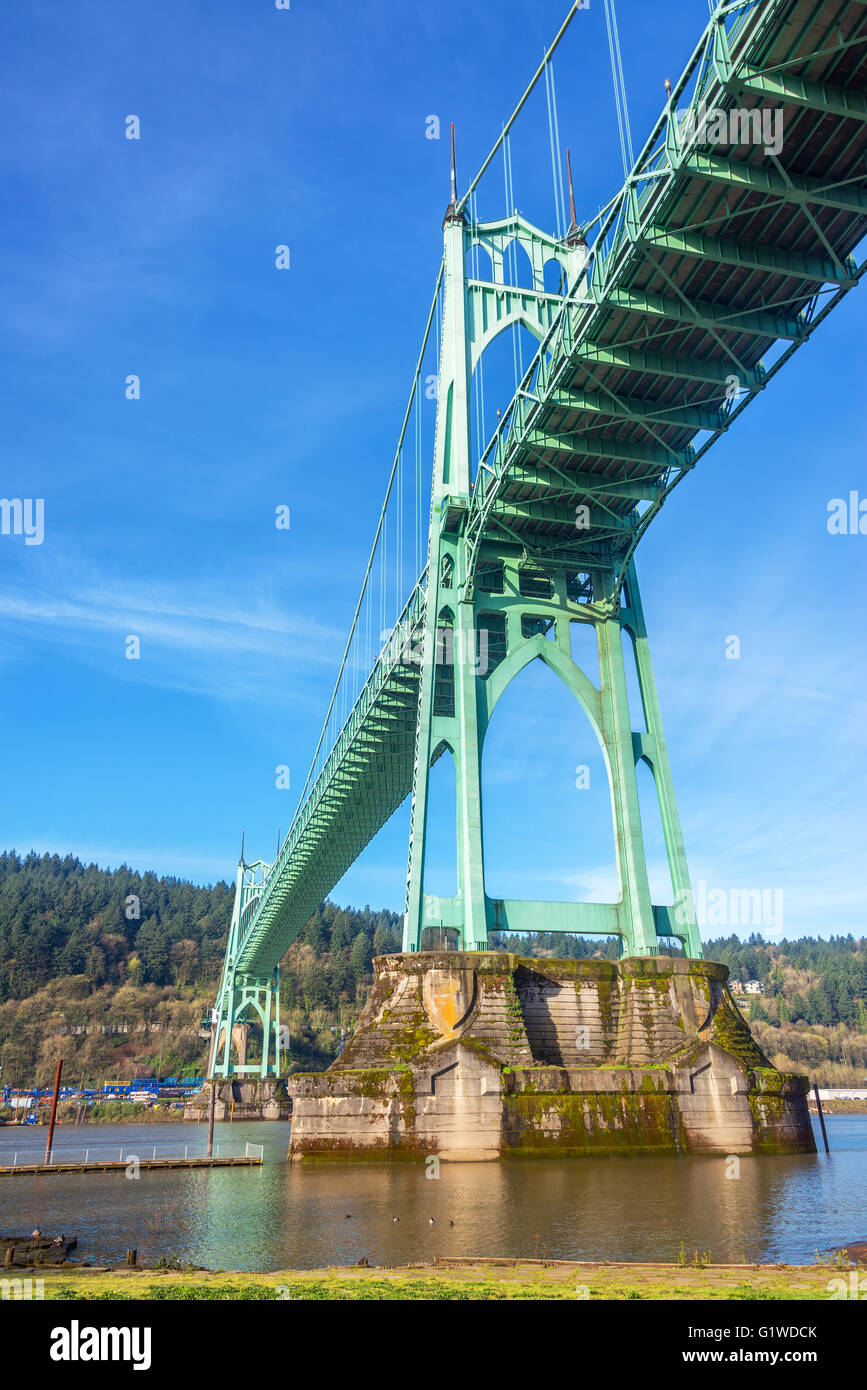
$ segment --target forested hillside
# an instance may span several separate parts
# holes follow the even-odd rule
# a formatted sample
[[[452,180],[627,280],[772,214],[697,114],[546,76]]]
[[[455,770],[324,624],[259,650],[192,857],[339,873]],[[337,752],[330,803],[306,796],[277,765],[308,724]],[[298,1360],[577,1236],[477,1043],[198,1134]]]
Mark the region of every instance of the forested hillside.
[[[93,986],[134,984],[186,985],[218,976],[228,931],[234,892],[225,882],[203,890],[179,879],[137,874],[125,868],[108,872],[70,857],[4,854],[0,858],[0,1001],[28,998],[50,981],[69,976],[86,975]]]
[[[174,878],[86,866],[73,857],[0,854],[0,1077],[15,1085],[47,1084],[62,1053],[67,1078],[91,1083],[146,1074],[201,1074],[207,1051],[207,1033],[200,1023],[214,999],[228,933],[235,887],[222,883],[204,889]],[[281,1012],[292,1033],[291,1057],[305,1068],[327,1065],[336,1053],[341,1026],[350,1031],[367,995],[373,955],[400,949],[398,916],[390,911],[343,910],[325,902],[288,953],[281,968]]]
[[[201,1019],[212,1004],[228,932],[234,888],[225,883],[202,889],[180,879],[86,866],[73,857],[0,854],[0,1064],[2,1080],[16,1084],[47,1084],[62,1053],[68,1078],[93,1082],[143,1075],[201,1073],[208,1045]],[[744,942],[734,936],[705,942],[705,955],[729,965],[732,980],[761,982],[763,993],[749,996],[747,1015],[767,1055],[782,1068],[807,1071],[822,1084],[867,1085],[867,941],[849,936],[766,943],[757,935]],[[350,1032],[370,989],[372,956],[400,949],[400,920],[396,912],[338,908],[328,901],[318,910],[281,965],[281,1013],[291,1032],[290,1062],[305,1069],[327,1066],[337,1052],[341,1028]],[[617,957],[617,941],[546,935],[528,938],[499,935],[490,944],[522,954]]]

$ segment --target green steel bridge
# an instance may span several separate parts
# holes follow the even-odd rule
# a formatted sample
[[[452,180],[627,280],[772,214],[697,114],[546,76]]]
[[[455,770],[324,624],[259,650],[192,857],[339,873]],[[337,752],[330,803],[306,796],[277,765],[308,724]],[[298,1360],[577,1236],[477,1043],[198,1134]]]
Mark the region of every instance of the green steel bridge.
[[[408,794],[413,794],[403,950],[419,950],[425,928],[451,929],[463,950],[485,949],[489,929],[619,934],[625,954],[655,954],[661,939],[677,938],[689,956],[702,954],[635,568],[635,548],[667,498],[858,282],[867,263],[852,258],[867,230],[867,10],[866,0],[737,0],[718,4],[643,149],[616,196],[591,223],[576,220],[570,170],[568,226],[562,190],[560,227],[552,235],[513,213],[489,223],[478,220],[476,187],[498,148],[506,149],[511,121],[469,190],[459,197],[452,144],[452,194],[443,225],[444,254],[424,341],[437,329],[436,416],[426,564],[398,561],[392,615],[383,629],[385,551],[410,420],[422,396],[421,356],[368,568],[325,726],[289,832],[273,862],[241,860],[229,942],[213,1021],[210,1075],[275,1075],[279,1070],[278,962],[318,906]],[[509,682],[535,658],[546,662],[574,694],[596,732],[607,765],[621,893],[612,904],[490,900],[484,889],[480,755],[490,715]],[[470,420],[475,368],[493,338],[517,325],[527,328],[540,345],[488,443],[474,459]],[[430,767],[448,751],[456,768],[458,893],[435,899],[423,891]],[[636,785],[640,759],[653,771],[676,906],[651,902]],[[572,657],[571,630],[575,623],[592,625],[600,661],[597,686]],[[232,1026],[252,1019],[263,1027],[262,1061],[233,1060]],[[632,642],[646,730],[636,733],[625,680],[623,635]],[[511,284],[508,271],[515,244],[530,258],[532,284]],[[546,70],[576,3],[527,91]],[[560,272],[558,291],[548,288],[546,265]]]

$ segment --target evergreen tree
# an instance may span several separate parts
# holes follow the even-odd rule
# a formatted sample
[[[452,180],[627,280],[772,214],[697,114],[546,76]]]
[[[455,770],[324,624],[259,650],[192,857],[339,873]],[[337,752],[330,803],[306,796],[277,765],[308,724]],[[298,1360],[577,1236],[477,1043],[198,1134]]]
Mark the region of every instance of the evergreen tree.
[[[379,924],[374,931],[373,940],[373,955],[377,956],[391,953],[400,950],[394,935],[384,924]]]
[[[372,966],[370,941],[363,931],[359,931],[354,940],[351,948],[349,964],[357,982],[370,972]]]
[[[328,979],[323,965],[317,960],[306,973],[304,978],[303,989],[305,1005],[309,1009],[316,1007],[327,1005],[331,997]]]
[[[791,1013],[791,1017],[792,1021],[796,1022],[800,1020],[806,1021],[807,1017],[808,1008],[803,996],[799,993],[795,993],[792,1000]]]
[[[302,933],[303,940],[315,950],[318,954],[325,948],[325,939],[320,917],[317,911],[307,924]]]
[[[820,981],[818,985],[809,992],[807,999],[807,1021],[815,1025],[830,1026],[834,1021],[834,1011],[824,982]]]
[[[337,951],[350,946],[353,938],[351,927],[348,915],[344,910],[335,915],[331,931],[331,951]]]

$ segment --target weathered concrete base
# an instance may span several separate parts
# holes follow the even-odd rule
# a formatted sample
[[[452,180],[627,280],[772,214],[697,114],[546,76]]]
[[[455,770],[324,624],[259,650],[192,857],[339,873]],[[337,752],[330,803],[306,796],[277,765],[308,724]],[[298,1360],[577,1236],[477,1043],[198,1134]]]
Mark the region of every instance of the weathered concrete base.
[[[200,1092],[187,1102],[184,1111],[184,1120],[207,1119],[211,1085],[216,1084],[215,1119],[219,1121],[231,1118],[238,1120],[284,1120],[290,1118],[291,1108],[285,1082],[271,1078],[266,1080],[219,1080],[215,1083],[207,1082]]]
[[[531,959],[503,953],[430,952],[377,958],[373,991],[353,1035],[339,1059],[323,1074],[294,1074],[287,1084],[294,1103],[289,1159],[406,1159],[434,1154],[441,1160],[476,1161],[505,1157],[576,1156],[597,1153],[800,1153],[816,1151],[806,1103],[806,1078],[778,1073],[761,1053],[727,988],[727,967],[713,962],[664,957],[627,958],[619,962]]]

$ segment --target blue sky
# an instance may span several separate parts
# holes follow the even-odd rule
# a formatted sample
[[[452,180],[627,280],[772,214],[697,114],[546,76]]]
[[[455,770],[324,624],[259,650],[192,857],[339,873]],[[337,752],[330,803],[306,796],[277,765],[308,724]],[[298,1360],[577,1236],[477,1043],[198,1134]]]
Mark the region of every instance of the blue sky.
[[[243,824],[249,852],[269,857],[294,808],[294,792],[275,789],[274,766],[285,763],[301,786],[333,683],[377,516],[441,253],[441,222],[448,190],[447,122],[456,122],[461,184],[481,162],[568,8],[564,0],[387,4],[377,0],[294,0],[288,13],[266,1],[36,4],[4,14],[0,126],[2,495],[45,498],[44,544],[0,536],[0,695],[5,729],[0,844],[209,880],[233,876]],[[783,889],[785,934],[864,931],[867,752],[863,618],[867,537],[827,534],[828,499],[866,490],[863,290],[852,295],[669,501],[638,553],[639,572],[693,881],[713,890]],[[608,897],[611,824],[589,727],[538,662],[501,702],[485,754],[489,890],[496,895],[553,898]],[[619,187],[622,173],[601,4],[577,16],[556,63],[561,141],[572,148],[579,218],[588,219]],[[707,19],[704,0],[654,6],[620,0],[618,16],[636,152]],[[402,908],[408,815],[404,806],[334,893],[338,901]],[[537,102],[515,142],[515,198],[528,217],[551,221],[550,158]],[[501,173],[479,202],[481,217],[503,213]],[[445,832],[439,838],[433,878],[447,888]],[[575,789],[575,765],[591,765],[591,791]],[[127,634],[141,636],[141,660],[124,659]],[[274,269],[276,245],[290,246],[291,270]],[[274,528],[276,505],[291,507],[291,530]],[[428,115],[440,116],[444,139],[425,139]],[[141,400],[124,399],[128,374],[141,377]],[[141,140],[124,138],[127,115],[140,116]],[[729,634],[741,638],[740,660],[724,657]],[[648,832],[655,877],[662,852]]]

